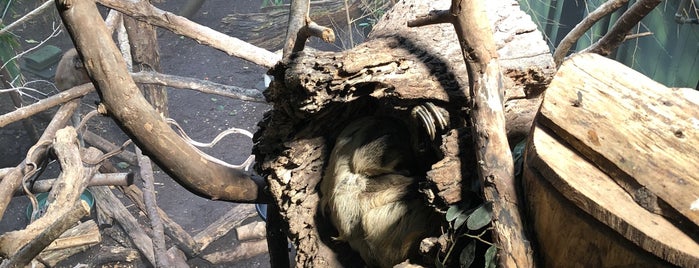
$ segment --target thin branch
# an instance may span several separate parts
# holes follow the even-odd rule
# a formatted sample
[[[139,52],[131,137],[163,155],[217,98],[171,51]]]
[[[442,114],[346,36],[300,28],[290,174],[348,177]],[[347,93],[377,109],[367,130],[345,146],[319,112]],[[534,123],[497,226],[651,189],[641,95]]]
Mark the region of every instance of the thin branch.
[[[79,98],[86,95],[94,90],[94,87],[88,83],[69,89],[35,103],[20,108],[12,112],[0,115],[0,127],[4,127],[11,123],[27,118],[40,112],[62,104],[74,99]]]
[[[133,17],[137,19],[171,31],[177,34],[191,38],[202,44],[207,45],[231,55],[251,62],[270,69],[274,64],[280,60],[280,57],[274,53],[212,29],[193,22],[183,17],[164,11],[153,6],[146,1],[132,0],[98,0],[99,3]]]
[[[146,208],[146,212],[150,221],[152,229],[152,238],[155,260],[157,267],[171,267],[169,259],[167,256],[165,242],[163,225],[158,210],[156,200],[154,184],[154,178],[150,159],[142,154],[140,148],[136,147],[135,151],[139,162],[141,178],[144,186],[143,197]]]
[[[190,89],[209,94],[213,94],[236,99],[262,103],[266,103],[264,96],[258,89],[251,89],[228,85],[225,85],[199,79],[166,74],[154,72],[139,72],[131,74],[136,83],[149,84],[154,84],[183,89]]]
[[[629,0],[611,0],[604,3],[592,12],[590,13],[566,35],[559,44],[554,53],[553,56],[556,66],[560,66],[564,58],[570,49],[584,33],[588,30],[598,21],[609,14],[610,14],[628,3]]]
[[[25,15],[19,19],[8,25],[0,30],[0,35],[2,35],[10,31],[16,27],[32,19],[47,10],[54,7],[54,1],[50,0],[45,2],[40,6]]]
[[[583,52],[596,53],[605,56],[611,54],[614,50],[620,46],[631,29],[656,7],[662,1],[658,0],[639,0],[632,5],[617,21],[608,33],[592,45],[584,50]]]

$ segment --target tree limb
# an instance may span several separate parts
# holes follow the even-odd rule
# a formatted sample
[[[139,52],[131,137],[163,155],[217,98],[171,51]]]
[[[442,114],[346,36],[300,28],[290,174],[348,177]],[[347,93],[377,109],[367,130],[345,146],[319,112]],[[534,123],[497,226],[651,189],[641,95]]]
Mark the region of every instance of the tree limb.
[[[612,53],[625,39],[629,31],[659,4],[662,0],[639,0],[632,5],[617,21],[608,33],[592,45],[583,51],[584,52],[595,53],[606,56]]]
[[[560,66],[564,58],[570,49],[580,37],[598,21],[609,14],[610,14],[628,3],[628,0],[611,0],[604,3],[592,12],[590,13],[566,35],[559,44],[554,53],[553,56],[556,66]]]
[[[108,7],[129,15],[138,20],[146,22],[153,25],[167,29],[177,34],[189,37],[200,43],[207,45],[231,55],[251,62],[270,69],[276,62],[280,60],[279,56],[267,50],[255,46],[236,38],[224,34],[212,29],[193,22],[183,17],[158,9],[146,1],[134,0],[98,0],[99,3]]]
[[[505,130],[505,120],[503,102],[503,83],[492,29],[484,7],[484,1],[452,0],[449,13],[441,11],[408,25],[422,25],[448,21],[454,25],[468,71],[469,92],[472,99],[470,119],[478,164],[478,174],[482,184],[485,200],[493,203],[493,230],[494,241],[498,248],[498,267],[534,267],[531,245],[524,230],[523,223],[519,208],[519,199],[514,178],[514,165]]]
[[[105,107],[120,126],[163,170],[191,192],[207,198],[241,202],[267,202],[269,199],[262,187],[247,174],[240,170],[232,169],[200,158],[198,153],[181,139],[163,120],[161,116],[148,104],[139,91],[126,69],[126,64],[112,41],[105,25],[94,3],[87,1],[77,1],[57,0],[57,7],[67,29],[73,39],[86,67],[88,74],[94,82]],[[154,12],[153,6],[140,4],[142,8]],[[76,26],[79,25],[92,25],[88,28]],[[174,18],[174,22],[185,18]]]
[[[15,191],[20,185],[24,176],[26,175],[29,170],[28,166],[45,161],[45,156],[47,148],[46,144],[52,141],[57,130],[64,127],[79,104],[79,100],[74,100],[63,105],[54,116],[37,143],[29,150],[33,154],[28,154],[23,162],[6,174],[0,184],[0,219],[1,219]]]

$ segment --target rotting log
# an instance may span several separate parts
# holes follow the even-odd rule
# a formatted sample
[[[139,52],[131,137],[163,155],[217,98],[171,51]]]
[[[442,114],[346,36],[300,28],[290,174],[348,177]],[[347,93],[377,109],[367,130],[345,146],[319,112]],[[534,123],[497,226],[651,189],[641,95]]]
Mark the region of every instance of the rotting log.
[[[699,129],[696,122],[699,117],[699,92],[689,88],[668,88],[617,62],[595,54],[583,53],[564,61],[547,91],[527,146],[523,183],[532,225],[536,230],[539,251],[546,267],[574,266],[585,267],[699,267],[699,213],[696,209],[699,190],[699,156],[696,152],[699,142]]]
[[[374,28],[367,42],[345,52],[302,51],[292,56],[287,64],[276,66],[271,72],[275,78],[265,94],[274,107],[265,117],[255,137],[256,170],[262,175],[267,176],[270,188],[284,220],[288,225],[288,234],[297,249],[296,264],[300,267],[320,267],[335,263],[336,257],[329,247],[343,247],[334,243],[325,244],[319,240],[330,238],[321,217],[317,212],[318,193],[317,188],[331,142],[348,121],[367,115],[391,115],[406,119],[411,108],[422,103],[431,102],[449,112],[452,128],[441,137],[436,147],[441,158],[427,174],[429,187],[427,196],[432,197],[435,204],[443,208],[459,202],[462,196],[462,186],[468,187],[476,169],[467,121],[469,117],[467,89],[466,69],[454,29],[451,25],[433,25],[417,28],[407,28],[407,21],[433,10],[449,9],[449,1],[401,1],[394,6]],[[527,15],[520,11],[515,1],[491,1],[486,8],[493,27],[505,86],[505,110],[508,137],[513,145],[528,133],[540,101],[540,95],[552,77],[554,70],[552,58],[542,37]]]
[[[119,125],[135,142],[150,157],[169,175],[190,191],[206,198],[244,202],[266,202],[266,194],[262,187],[247,174],[240,170],[231,168],[206,160],[192,147],[179,137],[153,108],[149,105],[141,94],[127,71],[125,62],[112,40],[104,22],[101,17],[94,2],[84,1],[70,1],[56,0],[57,6],[66,28],[70,34],[106,109]],[[91,25],[91,27],[77,27],[80,25]]]

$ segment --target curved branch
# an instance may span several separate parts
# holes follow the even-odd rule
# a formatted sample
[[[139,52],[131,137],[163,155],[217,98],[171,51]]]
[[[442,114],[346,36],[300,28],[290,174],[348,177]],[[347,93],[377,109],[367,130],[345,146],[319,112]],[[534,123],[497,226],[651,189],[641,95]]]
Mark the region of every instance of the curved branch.
[[[661,2],[660,0],[639,0],[630,7],[617,21],[608,33],[595,43],[583,51],[584,52],[596,53],[605,56],[609,55],[614,50],[619,47],[624,40],[629,31]]]
[[[559,44],[554,53],[553,56],[556,66],[560,66],[565,56],[570,49],[584,33],[592,27],[599,20],[615,11],[624,5],[628,3],[628,0],[612,0],[606,2],[590,13],[567,34]]]
[[[178,136],[144,98],[126,69],[126,64],[111,38],[94,2],[84,1],[57,0],[57,7],[66,27],[78,49],[89,75],[94,83],[106,109],[123,130],[167,173],[183,186],[195,194],[208,198],[240,202],[266,202],[268,198],[260,185],[247,174],[240,170],[228,168],[199,157],[198,153]],[[91,27],[77,27],[81,25],[91,25]]]

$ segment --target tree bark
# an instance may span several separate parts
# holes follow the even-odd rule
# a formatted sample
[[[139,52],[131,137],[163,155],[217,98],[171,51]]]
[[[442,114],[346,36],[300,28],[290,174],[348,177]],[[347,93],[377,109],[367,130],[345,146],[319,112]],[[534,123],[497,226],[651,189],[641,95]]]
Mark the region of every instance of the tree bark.
[[[466,69],[454,29],[451,25],[433,25],[417,28],[407,28],[407,22],[431,10],[449,9],[449,1],[401,1],[394,6],[375,27],[367,42],[345,52],[304,51],[291,56],[287,65],[271,69],[274,79],[265,95],[275,106],[265,117],[255,137],[256,168],[261,175],[267,176],[270,189],[284,221],[288,224],[287,232],[297,249],[296,262],[299,267],[322,267],[345,261],[337,258],[331,248],[345,256],[348,247],[331,242],[327,224],[317,210],[319,194],[315,189],[321,178],[330,143],[348,121],[367,115],[390,115],[407,120],[411,108],[428,101],[448,111],[452,128],[433,145],[440,156],[437,162],[424,163],[433,168],[427,175],[429,188],[427,196],[442,208],[459,202],[476,169],[475,152],[469,137],[470,130],[467,122],[470,117],[468,90],[469,81],[465,77]],[[487,13],[493,29],[501,67],[504,74],[505,116],[510,143],[514,144],[528,133],[540,101],[541,93],[551,79],[555,68],[547,47],[536,27],[513,1],[490,1],[487,6]]]
[[[101,18],[94,3],[86,1],[68,1],[58,0],[57,5],[60,14],[79,52],[107,110],[120,126],[136,143],[148,155],[167,173],[190,191],[206,198],[244,202],[265,202],[264,190],[248,175],[239,170],[229,168],[209,161],[200,156],[197,151],[183,140],[163,121],[161,116],[149,105],[140,93],[126,69],[126,64],[111,39],[104,22]],[[79,25],[91,25],[92,27],[76,27]]]

